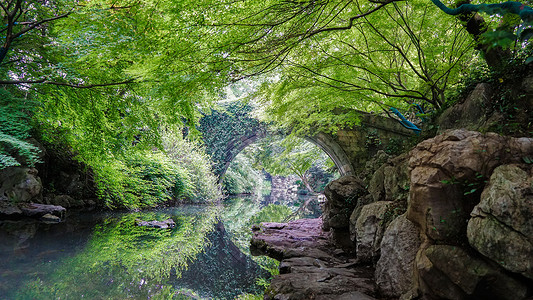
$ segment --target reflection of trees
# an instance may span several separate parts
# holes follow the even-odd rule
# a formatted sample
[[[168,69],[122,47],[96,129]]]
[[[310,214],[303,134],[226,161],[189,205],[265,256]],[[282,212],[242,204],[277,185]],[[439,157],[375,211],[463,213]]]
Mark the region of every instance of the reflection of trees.
[[[228,234],[223,223],[219,221],[216,226],[216,230],[208,234],[209,246],[189,266],[182,274],[182,278],[176,281],[176,286],[184,286],[188,289],[193,290],[203,297],[211,297],[217,299],[233,299],[243,293],[262,293],[264,289],[256,284],[257,277],[268,277],[270,274],[261,268],[250,256],[245,254],[231,239]]]
[[[251,226],[262,222],[282,222],[286,217],[292,213],[291,209],[283,205],[276,205],[272,204],[262,208],[260,204],[250,199],[242,198],[232,198],[225,204],[225,208],[220,217],[224,224],[231,239],[240,250],[247,255],[251,255],[249,248],[252,235]],[[262,256],[260,257],[253,257],[253,260],[258,263],[261,267],[270,272],[277,272],[277,262],[269,257]]]
[[[215,226],[217,208],[209,207],[193,214],[182,214],[174,216],[161,212],[137,213],[109,218],[95,228],[86,248],[79,254],[66,260],[58,269],[49,276],[37,279],[26,287],[24,298],[33,298],[37,295],[41,298],[53,299],[60,298],[73,298],[104,299],[122,299],[130,297],[143,298],[172,293],[169,287],[165,287],[163,283],[170,275],[171,271],[178,276],[187,268],[188,262],[194,259],[203,249],[206,236]],[[135,219],[163,220],[171,217],[178,223],[174,230],[166,230],[136,226]]]

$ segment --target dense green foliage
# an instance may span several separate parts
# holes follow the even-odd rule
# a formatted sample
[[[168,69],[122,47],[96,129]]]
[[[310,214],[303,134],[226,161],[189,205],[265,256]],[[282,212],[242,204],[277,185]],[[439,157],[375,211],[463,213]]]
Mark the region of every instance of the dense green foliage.
[[[39,161],[39,150],[36,146],[24,141],[30,137],[31,125],[31,115],[36,108],[36,103],[26,99],[16,98],[6,90],[0,88],[0,169],[7,167],[25,165],[32,166]]]
[[[195,125],[201,115],[209,115],[209,106],[219,99],[230,82],[261,75],[262,86],[253,97],[261,103],[263,120],[275,123],[289,132],[307,133],[319,130],[334,132],[340,127],[358,123],[356,110],[379,112],[392,106],[407,110],[416,102],[428,110],[446,106],[446,91],[456,86],[473,65],[489,59],[490,48],[497,48],[512,55],[495,56],[498,61],[514,59],[526,64],[529,56],[520,54],[532,48],[529,39],[507,39],[502,33],[510,33],[515,37],[531,31],[509,14],[487,17],[480,23],[487,33],[483,38],[469,29],[467,18],[450,16],[428,1],[367,1],[363,0],[305,1],[249,0],[239,1],[107,0],[85,1],[57,0],[44,2],[35,0],[10,0],[0,5],[0,14],[5,22],[0,27],[0,84],[16,85],[25,102],[17,111],[32,111],[33,101],[39,103],[33,122],[48,141],[68,144],[78,160],[93,169],[100,196],[110,206],[151,206],[171,198],[188,197],[206,199],[216,193],[210,179],[201,184],[202,193],[194,187],[194,183],[208,173],[208,162],[196,164],[193,171],[180,162],[172,162],[165,152],[163,133],[176,132],[187,126],[195,136]],[[12,130],[0,133],[0,168],[21,163],[31,165],[37,161],[36,150]],[[202,135],[207,144],[226,143],[226,138],[208,130]],[[12,117],[22,123],[12,109],[1,121],[15,128]],[[230,120],[214,113],[215,121],[234,128]],[[211,156],[217,161],[222,147],[215,147]],[[17,97],[2,97],[14,105]],[[484,57],[477,55],[475,48],[480,49]],[[246,125],[236,131],[249,130]],[[229,107],[230,114],[239,115]]]
[[[206,88],[194,88],[196,80],[168,67],[177,65],[166,62],[153,69],[153,39],[166,39],[168,24],[159,23],[167,21],[153,15],[157,10],[177,19],[182,12],[169,9],[174,5],[165,6],[147,2],[115,9],[105,1],[76,2],[72,1],[50,1],[43,5],[37,1],[14,0],[1,6],[1,12],[8,24],[0,30],[6,34],[0,57],[0,84],[19,84],[20,91],[26,91],[26,97],[40,104],[33,121],[44,139],[51,144],[66,144],[80,161],[92,169],[99,196],[109,207],[130,207],[153,206],[171,199],[187,198],[196,201],[216,200],[220,196],[211,173],[209,160],[201,148],[181,140],[170,154],[166,153],[163,133],[179,132],[184,123],[192,126],[198,115],[194,105],[209,102],[207,83],[201,86]],[[15,165],[12,153],[18,151],[31,164],[37,159],[30,155],[36,151],[10,131],[7,136],[2,135],[2,164]],[[23,110],[29,110],[30,101],[26,101]]]
[[[254,153],[245,149],[238,155],[235,158],[231,163],[223,178],[223,185],[228,194],[238,194],[247,193],[261,195],[269,192],[268,183],[266,180],[265,175],[261,170],[254,168],[255,158],[249,156]]]

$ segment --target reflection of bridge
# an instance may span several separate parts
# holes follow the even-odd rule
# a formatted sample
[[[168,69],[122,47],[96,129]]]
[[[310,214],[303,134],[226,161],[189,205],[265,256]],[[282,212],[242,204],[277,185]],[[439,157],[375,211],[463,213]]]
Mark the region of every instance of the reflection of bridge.
[[[302,137],[318,146],[330,157],[337,167],[341,175],[354,174],[356,170],[362,168],[360,164],[380,148],[385,148],[391,139],[399,139],[403,140],[414,135],[412,131],[405,128],[393,119],[360,111],[361,125],[340,129],[334,134],[320,132],[312,136]],[[252,118],[247,113],[233,114],[215,112],[211,115],[204,117],[201,121],[200,131],[216,136],[217,138],[209,140],[204,139],[207,147],[207,151],[215,162],[215,171],[221,181],[231,162],[241,151],[249,145],[269,135],[280,134],[276,132],[270,132],[267,125],[263,124]],[[227,119],[222,115],[227,114]],[[221,120],[225,124],[220,124]],[[239,130],[231,130],[236,128]]]

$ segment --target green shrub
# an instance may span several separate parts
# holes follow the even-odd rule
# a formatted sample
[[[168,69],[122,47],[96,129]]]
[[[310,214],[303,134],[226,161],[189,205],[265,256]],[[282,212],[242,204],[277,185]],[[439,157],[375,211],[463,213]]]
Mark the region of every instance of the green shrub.
[[[183,181],[187,183],[186,190],[183,194],[189,201],[197,203],[203,203],[217,201],[223,197],[217,182],[217,178],[212,171],[211,161],[205,150],[201,145],[194,141],[190,141],[183,138],[181,132],[169,130],[162,132],[162,144],[168,158],[176,165],[186,171],[188,181]]]
[[[95,170],[95,179],[99,195],[109,207],[125,207],[130,208],[153,207],[171,200],[190,200],[194,202],[207,202],[216,200],[219,198],[208,198],[208,196],[218,196],[203,189],[201,184],[194,182],[203,174],[191,173],[191,165],[185,165],[180,163],[161,151],[153,150],[136,151],[132,150],[117,159],[92,162],[87,163]],[[211,191],[216,191],[216,187],[210,186]],[[212,174],[207,173],[203,176],[208,177]],[[194,153],[186,153],[190,155],[198,155]],[[205,197],[198,197],[199,193]]]
[[[261,171],[254,168],[252,159],[242,153],[237,155],[226,172],[223,181],[223,185],[228,194],[239,194],[246,193],[261,194],[261,191],[266,188],[265,181],[265,177]]]
[[[39,161],[39,148],[24,140],[29,138],[32,127],[30,123],[31,117],[36,107],[36,103],[28,100],[17,98],[4,89],[0,89],[0,169],[13,166],[18,166],[23,165],[28,166],[32,166]]]

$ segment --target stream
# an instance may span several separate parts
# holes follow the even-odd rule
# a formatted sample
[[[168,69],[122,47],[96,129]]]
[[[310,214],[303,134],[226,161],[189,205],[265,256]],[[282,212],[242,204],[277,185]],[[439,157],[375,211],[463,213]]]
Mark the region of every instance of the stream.
[[[64,222],[53,224],[48,224],[33,220],[15,221],[0,221],[0,299],[210,299],[232,299],[244,293],[258,294],[265,289],[256,282],[269,278],[270,274],[265,269],[273,266],[273,262],[260,258],[252,258],[249,254],[248,246],[250,235],[249,219],[261,209],[257,201],[244,198],[235,198],[220,207],[186,205],[173,208],[139,212],[69,212]],[[177,225],[171,229],[160,229],[137,226],[135,220],[165,220],[171,217]]]

